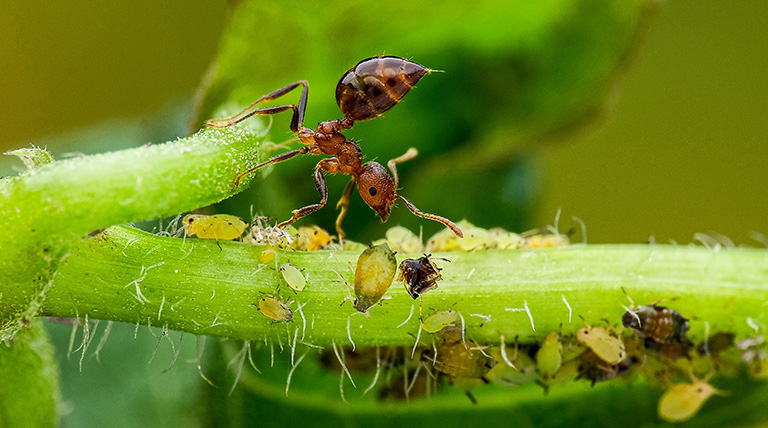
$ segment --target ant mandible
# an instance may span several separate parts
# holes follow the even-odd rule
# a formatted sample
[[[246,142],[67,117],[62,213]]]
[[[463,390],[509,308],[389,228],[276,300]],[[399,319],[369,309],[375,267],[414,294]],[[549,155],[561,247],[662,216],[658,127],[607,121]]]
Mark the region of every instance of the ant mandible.
[[[380,164],[373,161],[362,164],[362,151],[357,143],[347,138],[340,132],[351,128],[355,121],[369,120],[378,117],[397,104],[423,76],[434,71],[400,57],[380,56],[363,60],[344,74],[336,87],[336,100],[345,118],[320,122],[314,131],[303,126],[308,94],[308,81],[296,82],[263,96],[242,111],[231,118],[207,121],[206,126],[216,128],[225,128],[233,126],[254,115],[270,115],[293,109],[290,129],[305,146],[273,157],[240,174],[234,182],[238,185],[243,177],[267,165],[274,164],[305,154],[319,155],[325,154],[334,156],[321,160],[315,167],[314,182],[321,196],[320,202],[293,211],[293,216],[278,226],[285,227],[325,206],[328,195],[323,172],[345,174],[352,177],[336,207],[341,209],[336,221],[336,230],[342,239],[345,235],[340,225],[346,215],[352,191],[356,183],[362,199],[386,222],[392,207],[397,199],[402,200],[411,212],[417,216],[442,223],[460,237],[464,234],[454,223],[444,217],[422,212],[402,196],[396,194],[398,179],[396,164],[414,158],[418,153],[415,148],[410,148],[405,154],[388,162],[392,175]],[[262,108],[254,108],[260,103],[276,99],[299,87],[303,87],[298,105],[284,105]]]

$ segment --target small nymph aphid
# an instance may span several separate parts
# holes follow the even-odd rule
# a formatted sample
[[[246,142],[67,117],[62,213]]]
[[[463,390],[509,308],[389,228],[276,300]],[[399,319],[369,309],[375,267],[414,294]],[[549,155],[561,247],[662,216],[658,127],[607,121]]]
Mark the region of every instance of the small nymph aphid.
[[[422,324],[422,329],[428,333],[436,333],[440,331],[444,328],[457,322],[459,318],[458,313],[454,310],[449,310],[447,311],[439,311],[427,317]]]
[[[611,333],[608,329],[600,327],[595,327],[587,326],[587,328],[583,328],[578,331],[577,336],[578,341],[586,346],[590,349],[603,361],[611,365],[616,365],[625,359],[627,355],[623,342]]]
[[[560,368],[562,364],[562,345],[560,341],[560,334],[556,332],[552,332],[547,335],[541,343],[540,347],[536,353],[537,370],[545,380],[551,378]]]
[[[712,395],[720,393],[717,389],[713,387],[705,380],[694,379],[692,383],[684,383],[672,385],[662,396],[659,402],[658,409],[658,416],[664,420],[677,423],[687,420],[694,416],[703,405]]]
[[[306,277],[304,275],[300,270],[290,263],[283,263],[279,268],[282,275],[289,287],[295,291],[301,291],[305,288],[307,281]]]
[[[437,288],[437,281],[442,280],[440,269],[430,257],[431,255],[426,254],[418,259],[406,259],[402,261],[399,267],[399,274],[397,281],[403,281],[407,292],[414,299],[430,290]],[[449,261],[448,259],[441,258],[440,260]]]
[[[364,250],[358,259],[355,271],[355,276],[354,289],[356,297],[353,302],[353,307],[360,312],[366,314],[371,307],[380,301],[382,297],[387,291],[393,282],[397,267],[395,256],[386,242],[380,245],[370,247]]]
[[[688,320],[676,311],[656,304],[658,301],[648,305],[642,305],[634,309],[634,302],[627,296],[631,304],[627,311],[622,317],[622,325],[634,331],[637,336],[641,338],[648,338],[660,344],[675,343],[682,343],[686,340],[685,335],[689,328],[687,324]]]
[[[293,312],[286,303],[274,297],[266,296],[259,300],[258,304],[254,304],[262,314],[278,322],[290,322],[293,317]]]
[[[201,239],[230,240],[236,239],[241,237],[248,226],[241,218],[235,216],[223,214],[210,215],[190,214],[182,218],[183,226],[187,236],[197,235]]]

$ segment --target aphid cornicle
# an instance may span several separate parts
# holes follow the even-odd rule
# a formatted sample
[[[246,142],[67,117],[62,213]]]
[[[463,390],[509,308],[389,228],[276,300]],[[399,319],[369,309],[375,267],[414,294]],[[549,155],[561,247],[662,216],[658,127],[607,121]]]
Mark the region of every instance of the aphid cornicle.
[[[442,223],[457,235],[462,236],[461,230],[450,220],[436,215],[422,212],[406,199],[396,193],[399,182],[395,164],[414,158],[418,152],[413,147],[403,155],[387,162],[392,175],[381,165],[373,161],[362,164],[362,151],[357,143],[346,138],[341,132],[351,128],[356,121],[370,120],[383,114],[397,104],[418,81],[432,70],[403,58],[388,56],[379,56],[363,60],[344,74],[336,87],[336,99],[344,118],[320,122],[315,130],[303,126],[308,94],[308,81],[299,81],[265,95],[233,117],[219,120],[209,120],[206,125],[215,128],[231,127],[253,115],[270,115],[289,110],[293,111],[290,127],[304,147],[278,155],[240,174],[235,181],[236,186],[245,176],[267,165],[279,163],[299,155],[308,154],[317,155],[326,154],[334,157],[321,160],[316,166],[314,180],[322,199],[318,203],[294,210],[291,218],[279,224],[280,228],[288,226],[297,220],[322,208],[327,202],[327,192],[324,174],[344,174],[352,177],[337,206],[340,210],[336,223],[336,229],[340,237],[344,237],[341,223],[347,212],[352,191],[356,184],[362,198],[385,222],[388,218],[392,207],[397,199],[401,199],[414,215]],[[303,87],[298,105],[285,105],[262,108],[255,108],[259,103],[276,99],[299,87]]]
[[[293,311],[284,302],[274,297],[266,296],[259,300],[258,304],[254,304],[262,314],[278,322],[290,322],[293,317]]]
[[[689,328],[687,322],[689,321],[677,311],[661,306],[654,304],[640,306],[635,309],[628,310],[622,317],[622,326],[632,329],[638,337],[645,338],[649,338],[658,343],[664,344],[669,343],[682,343],[685,339],[685,335]]]
[[[353,302],[353,307],[360,312],[366,314],[371,307],[380,301],[391,285],[394,279],[397,264],[394,254],[386,243],[379,245],[370,247],[363,251],[358,259],[355,274],[355,280],[354,289],[356,297]]]
[[[426,254],[418,259],[406,259],[402,261],[399,267],[399,274],[396,281],[403,281],[407,292],[414,299],[430,290],[437,288],[437,281],[441,280],[442,276],[440,272],[441,268],[437,267],[430,255]],[[451,262],[448,259],[440,258],[440,260]]]
[[[235,216],[224,214],[209,215],[193,214],[189,214],[183,218],[182,222],[185,232],[189,236],[196,235],[200,238],[204,239],[227,240],[233,240],[241,237],[248,226],[241,218]]]

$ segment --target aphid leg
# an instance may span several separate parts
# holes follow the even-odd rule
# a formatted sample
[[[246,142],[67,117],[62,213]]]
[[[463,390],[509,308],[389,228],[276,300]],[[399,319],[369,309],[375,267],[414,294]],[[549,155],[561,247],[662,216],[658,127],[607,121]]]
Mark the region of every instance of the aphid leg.
[[[321,196],[321,200],[319,203],[310,205],[299,209],[293,210],[293,216],[287,220],[278,224],[278,228],[284,228],[292,224],[297,220],[318,210],[324,206],[327,202],[328,194],[323,171],[326,171],[333,174],[339,172],[339,162],[337,158],[329,158],[319,161],[315,169],[315,184],[317,189]]]
[[[335,226],[341,243],[343,244],[342,240],[346,237],[341,225],[347,213],[351,195],[354,189],[357,180],[353,177],[350,181],[337,204],[335,208],[340,210],[340,211],[336,220]]]
[[[219,128],[225,128],[233,126],[254,115],[272,115],[289,109],[293,109],[293,116],[291,122],[291,130],[295,132],[302,126],[305,112],[308,93],[308,81],[298,81],[263,96],[234,116],[226,119],[210,120],[206,122],[206,127]],[[294,105],[285,105],[258,109],[254,109],[255,106],[262,102],[270,101],[278,98],[290,92],[301,85],[303,88],[298,106]]]
[[[263,167],[267,165],[274,164],[290,159],[296,156],[305,154],[309,152],[309,147],[302,147],[273,157],[259,164],[254,167],[249,169],[242,173],[237,176],[234,183],[237,187],[242,179],[242,178]]]

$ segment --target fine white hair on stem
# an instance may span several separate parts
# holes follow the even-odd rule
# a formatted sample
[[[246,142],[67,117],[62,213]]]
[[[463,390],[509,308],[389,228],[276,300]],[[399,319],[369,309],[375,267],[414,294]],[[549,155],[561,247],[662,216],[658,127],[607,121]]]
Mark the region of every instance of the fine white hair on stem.
[[[517,370],[515,366],[512,362],[508,357],[506,350],[506,343],[504,335],[501,335],[500,340],[500,344],[501,354],[502,358],[507,365],[512,368],[516,370]]]
[[[183,347],[184,333],[180,331],[180,338],[179,347],[175,350],[173,359],[172,360],[168,367],[162,372],[165,373],[171,370],[175,365],[181,352]]]
[[[218,388],[203,372],[201,362],[205,347],[205,336],[196,336],[196,364],[198,372],[202,379],[206,381],[210,385],[216,388]]]
[[[376,372],[372,382],[369,387],[364,390],[362,394],[364,396],[375,386],[377,382],[381,372],[382,362],[380,356],[380,348],[378,345],[376,348]]]
[[[476,269],[474,268],[473,267],[467,276],[467,280],[469,280],[475,271]]]
[[[297,306],[297,310],[300,315],[302,319],[302,334],[301,338],[302,342],[305,338],[306,326],[307,325],[305,316],[304,315],[302,308],[307,304],[305,303]]]
[[[261,372],[255,364],[252,357],[252,348],[251,343],[250,341],[246,341],[246,342],[248,346],[248,356],[249,362],[251,366],[257,373],[261,373]]]
[[[351,314],[347,319],[347,323],[346,327],[348,338],[352,346],[352,351],[354,352],[356,348],[355,344],[352,338],[351,331]]]
[[[399,328],[406,324],[411,318],[414,312],[414,305],[411,305],[410,313],[409,314],[407,318],[400,324],[395,328]]]
[[[290,345],[291,347],[291,364],[294,365],[295,352],[298,339],[298,327],[297,327],[294,334],[293,341]],[[289,342],[290,344],[290,339]]]
[[[417,379],[423,365],[422,363],[419,363],[413,375],[413,379],[411,381],[408,385],[406,391],[406,395],[409,395]]]
[[[461,312],[457,312],[458,315],[461,321],[461,336],[462,342],[466,350],[467,347],[466,340],[465,341],[466,327],[466,323],[464,318]]]
[[[532,314],[528,305],[527,301],[524,301],[524,308],[529,317],[532,329],[534,332],[536,331]]]
[[[746,320],[746,322],[750,328],[751,327],[756,333],[759,333],[760,329],[760,326],[756,323],[752,317],[747,317]]]
[[[412,349],[411,358],[413,358],[415,353],[415,351],[419,343],[420,338],[422,330],[423,330],[423,323],[420,322],[420,325],[418,329],[417,336],[416,336],[414,345]]]
[[[335,342],[332,342],[332,346],[335,354],[341,366],[343,371],[347,376],[355,389],[356,385],[345,363],[344,359],[341,354]]]
[[[271,358],[270,363],[270,367],[274,367],[274,360],[275,356],[274,347],[274,342],[270,342],[269,347],[270,345],[270,354]]]
[[[704,324],[705,329],[704,330],[704,334],[705,336],[703,346],[703,350],[705,355],[710,355],[709,343],[708,342],[709,338],[710,326],[708,321],[705,321]]]
[[[477,314],[470,314],[470,316],[478,317],[483,319],[484,320],[482,324],[480,325],[483,325],[491,321],[491,315]]]
[[[74,343],[80,321],[79,315],[77,315],[75,319],[73,319],[72,325],[72,329],[71,331],[67,354],[67,358],[69,361],[69,358],[73,351]]]
[[[93,327],[93,335],[90,330],[90,325],[87,313],[85,316],[85,321],[83,329],[83,339],[81,356],[79,362],[79,368],[82,373],[82,365],[86,352],[92,341],[98,326],[100,320],[96,320]]]
[[[569,311],[569,321],[567,322],[571,323],[572,321],[572,315],[573,311],[572,308],[566,298],[564,294],[561,294],[561,296],[562,300],[568,309]]]
[[[108,321],[103,332],[99,342],[97,346],[92,355],[96,358],[97,362],[100,362],[100,352],[105,344],[110,333],[112,327],[114,323],[113,321]]]
[[[163,294],[157,317],[158,321],[160,320],[162,312],[166,299],[165,294]]]
[[[294,372],[298,366],[303,360],[307,355],[309,351],[309,349],[307,349],[298,359],[292,366],[288,374],[287,379],[285,393],[287,397],[288,395],[289,389],[291,382],[292,377]]]
[[[246,355],[247,355],[248,346],[248,342],[244,342],[244,343],[241,349],[228,363],[226,368],[228,372],[232,365],[237,365],[237,370],[233,384],[228,394],[231,395],[234,391],[238,383],[242,373]]]
[[[561,215],[562,209],[559,207],[556,212],[553,225],[554,230],[556,233],[554,234],[559,234],[558,232],[559,224],[559,220]]]

